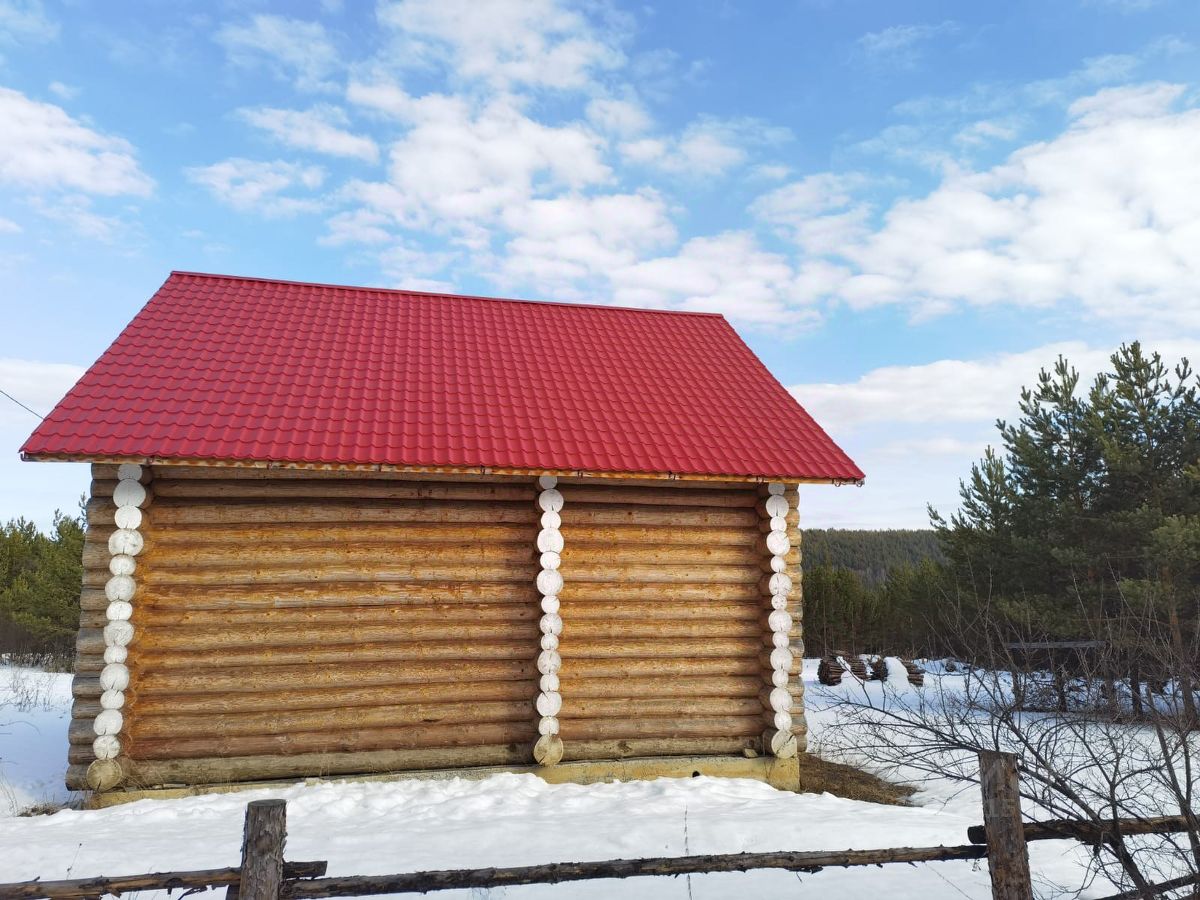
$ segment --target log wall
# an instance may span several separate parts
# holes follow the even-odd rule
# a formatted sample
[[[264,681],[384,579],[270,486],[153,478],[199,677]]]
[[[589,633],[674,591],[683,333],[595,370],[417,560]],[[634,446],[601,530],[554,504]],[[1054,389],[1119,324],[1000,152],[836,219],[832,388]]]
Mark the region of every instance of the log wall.
[[[563,629],[560,639],[562,711],[559,716],[565,759],[762,751],[765,697],[770,687],[763,658],[769,655],[768,610],[760,583],[769,573],[769,559],[760,525],[760,495],[756,486],[611,485],[559,483],[564,497],[561,610]]]
[[[536,530],[533,486],[523,482],[435,482],[353,477],[314,472],[311,478],[281,477],[259,470],[154,467],[155,497],[144,526],[146,545],[139,562],[124,743],[135,770],[189,761],[192,772],[203,770],[203,758],[304,756],[310,774],[346,769],[334,761],[313,771],[313,757],[395,751],[384,763],[395,768],[407,751],[418,768],[432,758],[484,760],[496,764],[526,763],[535,732],[531,709],[537,690],[533,651],[538,639],[533,546]],[[85,553],[85,579],[70,763],[76,787],[91,757],[89,728],[97,704],[108,536],[112,529],[113,466],[95,466]]]
[[[150,785],[476,765],[527,765],[538,736],[539,571],[537,485],[528,479],[477,477],[467,480],[215,467],[153,467],[154,500],[143,521],[145,548],[139,557],[122,747],[132,768],[131,784]],[[753,485],[562,481],[561,713],[564,760],[761,752],[771,644],[762,581],[770,572],[761,521],[761,491]],[[99,703],[109,554],[116,466],[96,465],[88,516],[68,784],[83,788]],[[787,568],[799,574],[798,532]],[[803,734],[802,708],[797,702],[796,731]],[[793,643],[799,647],[798,597]],[[799,701],[799,680],[788,685]]]

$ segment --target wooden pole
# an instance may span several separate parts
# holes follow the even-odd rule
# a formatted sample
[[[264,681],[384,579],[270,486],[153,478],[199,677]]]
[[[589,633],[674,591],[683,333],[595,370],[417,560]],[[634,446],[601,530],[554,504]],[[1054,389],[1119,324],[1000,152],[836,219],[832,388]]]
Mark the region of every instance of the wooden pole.
[[[284,850],[286,835],[286,800],[264,800],[249,803],[246,810],[242,851],[241,874],[239,885],[228,887],[225,900],[278,900],[283,882]]]
[[[736,872],[768,868],[813,873],[823,868],[976,859],[986,856],[988,848],[972,845],[960,846],[863,850],[744,853],[535,865],[522,867],[435,871],[388,875],[331,877],[289,883],[285,889],[286,898],[350,897],[400,893],[421,893],[451,889],[504,887],[516,885],[644,876],[675,876],[695,873]]]
[[[1032,886],[1027,847],[1021,812],[1017,759],[1016,755],[991,751],[980,751],[979,760],[984,822],[993,900],[1029,900],[1032,896]]]
[[[128,893],[135,894],[139,891],[189,889],[214,889],[238,885],[241,875],[241,868],[230,867],[218,869],[122,876],[100,876],[81,879],[48,881],[38,880],[16,883],[0,884],[0,898],[7,900],[36,900],[41,897],[50,900],[85,900],[110,894],[119,896]],[[325,876],[328,863],[320,861],[284,863],[284,877],[287,881]]]

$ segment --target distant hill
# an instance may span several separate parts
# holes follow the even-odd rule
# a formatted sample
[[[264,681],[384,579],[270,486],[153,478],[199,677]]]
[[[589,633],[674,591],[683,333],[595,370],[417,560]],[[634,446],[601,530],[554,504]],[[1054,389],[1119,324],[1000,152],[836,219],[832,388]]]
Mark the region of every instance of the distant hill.
[[[938,562],[945,561],[935,532],[931,530],[871,530],[805,529],[803,533],[803,560],[805,566],[825,566],[848,569],[856,573],[866,584],[874,586],[882,583],[890,570],[904,564],[914,565],[928,559]]]

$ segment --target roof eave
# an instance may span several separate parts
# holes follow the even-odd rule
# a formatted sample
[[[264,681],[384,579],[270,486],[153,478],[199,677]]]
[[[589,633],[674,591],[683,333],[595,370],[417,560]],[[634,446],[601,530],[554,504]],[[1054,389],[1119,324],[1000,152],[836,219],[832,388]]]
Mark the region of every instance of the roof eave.
[[[308,469],[316,471],[348,471],[487,476],[535,477],[543,475],[576,478],[665,480],[673,481],[768,483],[854,485],[862,486],[863,477],[795,475],[791,474],[703,473],[593,470],[584,469],[499,467],[495,466],[436,466],[273,460],[179,458],[138,455],[99,455],[79,453],[22,452],[21,460],[34,462],[121,463],[170,466],[216,466],[263,469]]]

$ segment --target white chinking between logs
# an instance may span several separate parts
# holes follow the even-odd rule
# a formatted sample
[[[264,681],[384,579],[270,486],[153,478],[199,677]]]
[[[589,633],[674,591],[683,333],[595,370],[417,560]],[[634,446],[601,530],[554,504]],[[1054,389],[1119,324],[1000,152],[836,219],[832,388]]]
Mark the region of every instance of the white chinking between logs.
[[[764,734],[764,746],[776,757],[788,759],[798,754],[798,742],[793,732],[792,697],[788,687],[793,660],[789,635],[793,622],[788,610],[788,601],[793,585],[787,570],[786,557],[792,546],[787,531],[787,517],[789,506],[783,483],[769,483],[765,511],[770,518],[766,544],[770,557],[771,574],[766,583],[771,609],[768,618],[772,647],[770,652],[771,688],[767,696],[771,725]]]
[[[538,696],[536,704],[539,737],[535,744],[533,754],[538,764],[548,766],[557,764],[563,757],[563,745],[559,735],[558,715],[562,706],[558,675],[562,661],[558,650],[562,624],[558,594],[563,586],[563,578],[559,570],[563,545],[560,514],[564,501],[555,476],[541,476],[538,480],[537,506],[541,513],[540,529],[537,540],[541,568],[535,584],[541,597],[542,614],[539,624],[541,635],[537,668],[540,675]]]
[[[145,544],[141,535],[142,509],[148,504],[149,494],[142,481],[145,473],[139,464],[123,464],[118,467],[118,481],[112,496],[116,508],[114,519],[117,528],[110,537],[108,545],[110,577],[105,586],[107,623],[103,632],[105,646],[104,665],[99,678],[102,691],[100,702],[102,709],[93,722],[95,760],[88,768],[88,782],[95,790],[105,790],[117,786],[123,778],[123,767],[119,761],[123,754],[122,733],[124,726],[123,710],[130,681],[130,673],[127,665],[128,647],[135,635],[131,622],[136,585],[136,558]]]

